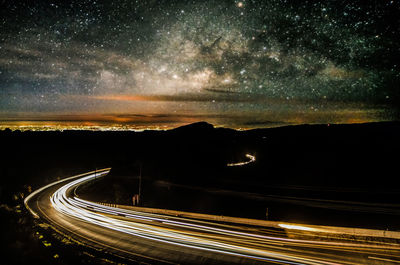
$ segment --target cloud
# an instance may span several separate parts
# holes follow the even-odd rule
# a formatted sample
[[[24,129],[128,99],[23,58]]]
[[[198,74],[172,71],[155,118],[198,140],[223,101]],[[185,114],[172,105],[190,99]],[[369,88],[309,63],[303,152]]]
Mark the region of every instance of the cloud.
[[[77,7],[75,15],[67,15],[72,7],[60,6],[60,17],[54,16],[37,23],[14,25],[19,29],[0,33],[2,37],[0,48],[0,108],[12,110],[59,111],[104,113],[108,112],[163,113],[198,111],[202,113],[251,113],[258,114],[273,111],[281,113],[289,110],[295,113],[340,108],[353,104],[365,110],[378,103],[385,106],[398,100],[399,75],[396,67],[387,67],[393,60],[387,57],[393,46],[376,26],[373,19],[352,25],[348,20],[332,11],[322,15],[322,8],[305,3],[298,6],[308,8],[300,12],[290,4],[279,1],[258,1],[248,2],[240,8],[228,1],[194,2],[183,3],[178,6],[151,1],[133,4],[121,14],[121,5],[97,6],[99,12]],[[382,51],[384,58],[382,65],[378,62]],[[33,18],[38,19],[42,13],[38,12]]]

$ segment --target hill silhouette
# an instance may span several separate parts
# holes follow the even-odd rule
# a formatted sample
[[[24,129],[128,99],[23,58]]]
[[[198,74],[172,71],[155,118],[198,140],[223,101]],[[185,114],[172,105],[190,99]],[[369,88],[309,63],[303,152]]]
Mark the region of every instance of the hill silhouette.
[[[398,155],[400,148],[400,122],[340,125],[304,125],[242,131],[216,127],[203,121],[167,131],[146,131],[142,132],[120,131],[48,131],[44,132],[32,131],[25,132],[5,130],[0,132],[1,141],[8,144],[1,149],[4,155],[1,171],[0,196],[3,202],[11,205],[17,203],[11,198],[19,192],[26,194],[29,186],[35,189],[56,179],[102,167],[113,167],[112,172],[106,179],[109,194],[105,191],[100,193],[104,200],[113,199],[129,204],[133,194],[137,192],[137,178],[141,167],[144,186],[142,199],[150,206],[174,207],[200,211],[209,210],[217,214],[241,214],[249,217],[263,218],[266,205],[274,209],[275,218],[285,218],[285,212],[277,209],[289,209],[288,203],[293,204],[296,200],[287,201],[287,197],[326,200],[359,201],[365,203],[400,203],[399,179],[394,172],[398,171]],[[321,207],[315,203],[286,211],[292,213],[290,218],[294,218],[296,211],[316,215],[329,217],[332,211],[324,212]],[[256,156],[256,162],[240,167],[227,167],[228,163],[246,160],[246,153]],[[284,205],[277,206],[277,196],[284,196],[286,201]],[[382,220],[389,218],[386,214]]]

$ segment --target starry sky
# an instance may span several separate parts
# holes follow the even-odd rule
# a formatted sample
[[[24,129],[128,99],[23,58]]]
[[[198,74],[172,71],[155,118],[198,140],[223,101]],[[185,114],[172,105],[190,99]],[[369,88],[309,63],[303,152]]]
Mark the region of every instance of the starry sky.
[[[319,123],[344,123],[398,120],[400,99],[400,29],[400,0],[320,1],[297,1],[281,0],[259,1],[244,0],[186,1],[169,0],[73,1],[23,1],[1,0],[0,11],[0,121],[32,120],[71,120],[75,122],[106,121],[115,123],[176,124],[205,120],[218,126],[241,128],[265,127],[286,124]]]

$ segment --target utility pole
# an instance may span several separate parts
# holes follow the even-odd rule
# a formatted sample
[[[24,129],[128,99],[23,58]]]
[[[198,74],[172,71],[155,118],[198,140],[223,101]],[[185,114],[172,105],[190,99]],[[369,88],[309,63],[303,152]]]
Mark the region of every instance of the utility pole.
[[[138,200],[138,204],[140,204],[141,198],[141,190],[142,174],[142,163],[140,163],[139,174],[139,185]]]

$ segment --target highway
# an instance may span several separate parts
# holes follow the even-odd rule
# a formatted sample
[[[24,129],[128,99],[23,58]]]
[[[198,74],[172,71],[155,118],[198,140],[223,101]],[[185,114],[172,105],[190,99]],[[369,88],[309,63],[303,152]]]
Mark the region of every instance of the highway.
[[[111,169],[104,169],[67,178],[50,184],[35,191],[25,198],[25,205],[35,218],[40,218],[49,224],[57,231],[89,247],[115,255],[124,257],[128,260],[153,264],[285,264],[298,265],[302,264],[321,265],[346,264],[400,264],[400,245],[388,242],[374,243],[358,240],[325,240],[305,238],[295,238],[288,236],[287,229],[303,229],[301,225],[290,227],[281,226],[281,229],[235,224],[227,224],[212,221],[150,213],[122,208],[113,207],[81,199],[76,192],[77,187],[96,178],[100,178],[108,174]]]

